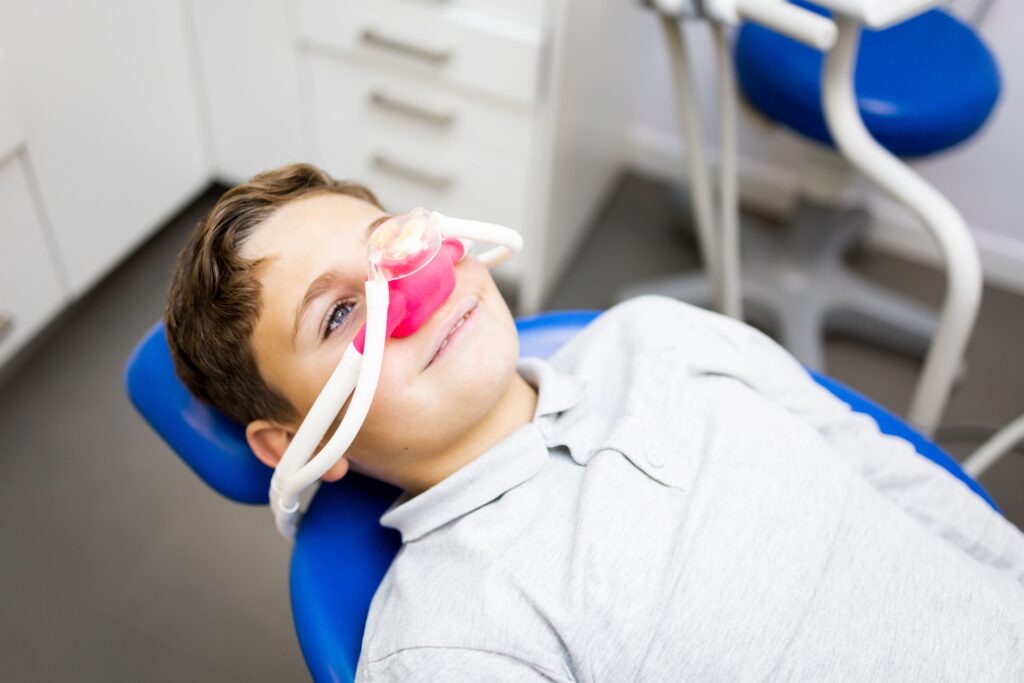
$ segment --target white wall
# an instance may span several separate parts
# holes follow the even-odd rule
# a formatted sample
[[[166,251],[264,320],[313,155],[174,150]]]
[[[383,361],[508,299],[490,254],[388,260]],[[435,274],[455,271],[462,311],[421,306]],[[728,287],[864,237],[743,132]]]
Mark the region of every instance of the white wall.
[[[1024,184],[1024,42],[1019,39],[1019,28],[1024,25],[1024,3],[1002,0],[993,4],[980,31],[1000,64],[1004,84],[1000,103],[987,125],[969,141],[950,151],[913,165],[956,203],[970,225],[978,243],[988,280],[1024,292],[1024,205],[1020,200]],[[676,120],[664,43],[653,14],[647,23],[649,38],[643,42],[646,52],[637,58],[643,62],[645,76],[637,81],[635,122],[632,132],[632,164],[648,172],[682,178],[684,147]],[[741,117],[740,156],[745,190],[762,197],[783,200],[782,195],[795,190],[800,149],[791,136],[777,130],[761,129],[747,117]],[[861,190],[879,220],[872,237],[878,245],[929,261],[936,257],[929,241],[908,213],[865,185]],[[714,149],[715,117],[713,104],[715,83],[710,36],[706,26],[694,24],[687,27],[697,85],[703,107],[707,136]],[[954,6],[966,12],[979,3],[966,0]]]

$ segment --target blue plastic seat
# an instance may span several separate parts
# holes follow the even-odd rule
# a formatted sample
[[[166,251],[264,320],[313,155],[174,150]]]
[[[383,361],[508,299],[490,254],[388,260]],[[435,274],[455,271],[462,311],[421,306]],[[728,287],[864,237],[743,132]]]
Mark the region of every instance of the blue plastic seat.
[[[855,85],[860,111],[870,133],[896,156],[911,157],[926,155],[954,146],[978,130],[994,108],[1000,92],[1000,79],[996,62],[983,41],[969,27],[945,11],[936,9],[882,31],[864,30],[856,70]],[[801,135],[832,146],[821,103],[822,53],[755,24],[745,24],[739,32],[736,46],[737,78],[748,101],[762,113]],[[808,3],[796,2],[822,14],[827,12]]]
[[[400,493],[393,487],[351,472],[338,483],[321,486],[303,520],[296,539],[291,562],[290,583],[293,612],[299,641],[310,672],[316,681],[353,681],[371,599],[401,544],[398,532],[379,526],[379,517]],[[248,449],[241,428],[190,396],[174,375],[162,324],[158,324],[144,337],[128,361],[125,374],[126,389],[133,402],[150,424],[207,483],[229,498],[245,503],[266,503],[271,471],[260,463]],[[968,485],[994,507],[991,498],[959,468],[955,461],[890,413],[831,379],[815,375],[815,379],[857,410],[872,415],[884,432],[907,438],[923,456],[932,459]],[[522,355],[548,357],[598,315],[598,310],[542,314],[517,321]]]

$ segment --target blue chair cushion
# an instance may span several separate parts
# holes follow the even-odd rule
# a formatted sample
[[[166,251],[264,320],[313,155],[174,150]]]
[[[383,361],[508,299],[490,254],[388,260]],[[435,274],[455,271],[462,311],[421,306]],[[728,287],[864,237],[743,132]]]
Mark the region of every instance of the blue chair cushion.
[[[855,75],[855,86],[860,112],[870,133],[896,156],[913,157],[939,152],[968,138],[981,127],[993,109],[1000,93],[1000,78],[995,59],[977,34],[946,11],[935,9],[882,31],[864,30]],[[834,144],[826,126],[821,100],[822,53],[755,24],[746,24],[740,29],[735,49],[739,83],[748,101],[769,118],[806,137],[828,145]],[[825,15],[826,11],[801,1],[796,3]]]
[[[256,459],[248,445],[242,427],[192,396],[179,380],[174,370],[168,347],[163,322],[153,326],[136,347],[127,362],[124,375],[126,390],[135,407],[154,429],[202,480],[221,494],[238,502],[253,504],[267,504],[272,470]]]

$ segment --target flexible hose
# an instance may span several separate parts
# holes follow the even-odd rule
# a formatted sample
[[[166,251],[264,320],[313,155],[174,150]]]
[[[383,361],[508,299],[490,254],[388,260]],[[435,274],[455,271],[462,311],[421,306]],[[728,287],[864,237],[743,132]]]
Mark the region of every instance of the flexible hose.
[[[279,501],[274,511],[279,531],[289,539],[294,537],[299,518],[299,497],[306,488],[316,482],[342,458],[365,421],[377,387],[382,366],[384,349],[387,333],[387,320],[389,293],[388,283],[382,280],[371,280],[366,283],[366,304],[367,310],[366,337],[362,365],[351,402],[341,423],[326,445],[310,460],[293,474],[282,481]],[[335,405],[335,415],[340,409],[342,404]]]

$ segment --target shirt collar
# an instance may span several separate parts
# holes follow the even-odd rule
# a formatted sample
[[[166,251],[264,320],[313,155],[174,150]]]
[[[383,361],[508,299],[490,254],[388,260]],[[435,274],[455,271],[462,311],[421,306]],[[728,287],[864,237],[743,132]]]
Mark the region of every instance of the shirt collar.
[[[412,498],[403,493],[380,518],[380,523],[401,533],[403,543],[414,541],[445,524],[485,505],[536,475],[544,466],[548,458],[548,447],[553,444],[546,441],[537,425],[538,419],[559,414],[577,405],[583,396],[584,384],[570,375],[562,374],[545,361],[535,358],[527,358],[519,361],[517,368],[520,375],[538,390],[538,400],[533,419],[472,461],[429,489]]]

